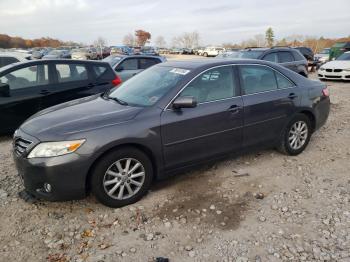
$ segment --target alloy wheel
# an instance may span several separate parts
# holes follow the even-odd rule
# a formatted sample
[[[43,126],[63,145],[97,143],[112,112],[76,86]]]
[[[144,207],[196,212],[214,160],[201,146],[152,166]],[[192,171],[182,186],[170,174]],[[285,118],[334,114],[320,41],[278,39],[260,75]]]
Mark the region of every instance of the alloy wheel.
[[[298,150],[299,149],[306,143],[308,136],[308,128],[307,124],[303,121],[296,121],[291,127],[289,133],[288,139],[290,147],[294,150]]]
[[[103,180],[103,186],[105,191],[109,197],[120,200],[127,199],[133,196],[140,190],[144,183],[145,179],[145,169],[141,162],[133,158],[125,158],[119,160],[115,162],[109,167],[105,173]]]

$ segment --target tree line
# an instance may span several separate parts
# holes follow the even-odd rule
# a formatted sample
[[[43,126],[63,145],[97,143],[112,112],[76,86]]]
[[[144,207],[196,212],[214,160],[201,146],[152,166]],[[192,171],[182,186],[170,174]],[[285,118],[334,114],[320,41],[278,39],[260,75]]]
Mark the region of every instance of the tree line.
[[[48,37],[44,37],[37,39],[25,39],[17,36],[13,37],[5,34],[0,34],[0,48],[22,48],[43,47],[51,47],[68,46],[72,46],[79,45],[78,43],[72,42],[71,41],[67,42],[66,42]]]

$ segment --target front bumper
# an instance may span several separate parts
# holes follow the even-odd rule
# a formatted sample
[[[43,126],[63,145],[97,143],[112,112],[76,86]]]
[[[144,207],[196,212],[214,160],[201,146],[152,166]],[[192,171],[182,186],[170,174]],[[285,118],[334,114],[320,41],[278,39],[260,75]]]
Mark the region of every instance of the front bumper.
[[[350,80],[350,71],[344,71],[344,70],[340,72],[328,72],[325,70],[318,70],[318,75],[319,79],[336,80]]]
[[[36,158],[28,159],[26,156],[32,148],[39,143],[36,139],[22,132],[16,132],[14,139],[14,141],[19,137],[29,141],[33,141],[32,146],[28,147],[28,151],[21,155],[14,150],[13,155],[15,164],[19,174],[23,180],[25,190],[37,197],[41,199],[52,201],[63,201],[67,200],[80,199],[86,196],[86,179],[90,165],[87,157],[74,153],[69,154],[62,156],[47,158]],[[51,185],[51,191],[49,192],[45,191],[44,186],[45,182]]]

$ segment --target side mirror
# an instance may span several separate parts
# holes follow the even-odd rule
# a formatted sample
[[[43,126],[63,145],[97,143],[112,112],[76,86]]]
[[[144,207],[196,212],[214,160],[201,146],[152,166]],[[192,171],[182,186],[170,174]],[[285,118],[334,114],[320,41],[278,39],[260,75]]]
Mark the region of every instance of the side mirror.
[[[0,96],[5,97],[10,97],[10,88],[8,84],[6,83],[0,83]]]
[[[121,66],[116,68],[116,72],[120,72],[124,70],[125,69]]]
[[[195,98],[191,96],[187,96],[183,97],[180,97],[176,98],[172,105],[172,106],[174,109],[189,108],[193,108],[197,106],[197,102]]]

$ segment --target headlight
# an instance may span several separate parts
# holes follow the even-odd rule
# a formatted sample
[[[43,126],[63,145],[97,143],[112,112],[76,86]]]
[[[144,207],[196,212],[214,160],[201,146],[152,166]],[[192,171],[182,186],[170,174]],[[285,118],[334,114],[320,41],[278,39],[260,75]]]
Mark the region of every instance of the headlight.
[[[85,139],[81,139],[83,140],[66,141],[54,142],[46,142],[38,144],[30,153],[27,158],[46,157],[52,157],[64,155],[75,152],[85,141]]]
[[[321,68],[320,66],[320,70],[323,71],[326,69],[322,67]]]

